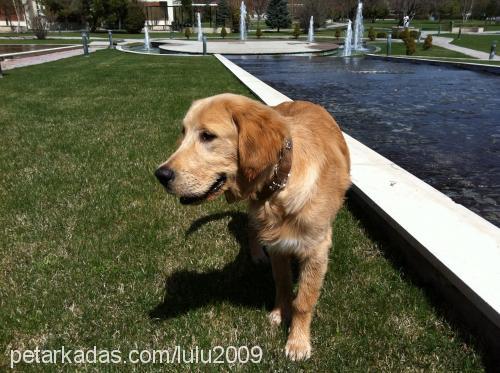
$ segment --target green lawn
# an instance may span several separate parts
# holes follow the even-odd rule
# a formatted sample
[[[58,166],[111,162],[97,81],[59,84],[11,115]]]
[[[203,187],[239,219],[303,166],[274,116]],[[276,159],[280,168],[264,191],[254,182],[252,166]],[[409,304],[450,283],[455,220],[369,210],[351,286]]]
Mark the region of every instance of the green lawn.
[[[457,37],[459,36],[456,34],[442,34],[441,36],[447,37],[454,38],[452,44],[488,53],[490,52],[493,41],[497,41],[497,54],[500,53],[500,34],[494,35],[478,35],[462,34],[459,40]]]
[[[153,176],[155,168],[175,147],[184,113],[194,99],[223,92],[251,93],[214,58],[139,56],[110,50],[6,72],[0,83],[0,230],[0,370],[9,364],[8,354],[11,349],[40,349],[78,348],[120,349],[124,358],[131,349],[165,349],[175,346],[209,348],[215,346],[260,346],[263,351],[262,363],[232,366],[237,370],[270,371],[308,370],[313,371],[483,371],[481,359],[475,348],[447,323],[421,290],[387,260],[381,246],[370,239],[362,225],[347,208],[342,210],[335,224],[334,248],[331,252],[329,270],[313,324],[313,358],[305,363],[290,363],[284,357],[286,330],[270,328],[266,316],[274,295],[270,268],[251,265],[247,255],[246,216],[243,205],[227,205],[222,200],[196,207],[185,207],[164,192]],[[193,369],[219,371],[219,366],[197,366]],[[142,370],[169,369],[151,363]],[[91,364],[82,368],[91,371],[105,367]],[[126,366],[116,365],[107,370],[123,371]],[[55,367],[46,364],[44,370],[51,373]]]
[[[439,57],[462,58],[470,58],[470,56],[465,55],[461,53],[449,50],[445,48],[434,46],[427,50],[423,50],[423,42],[416,45],[416,51],[413,56]],[[391,48],[391,55],[406,55],[406,48],[404,43],[393,42]],[[386,54],[387,50],[387,46],[385,42],[370,42],[369,45],[373,45],[378,47],[382,49],[376,54]]]

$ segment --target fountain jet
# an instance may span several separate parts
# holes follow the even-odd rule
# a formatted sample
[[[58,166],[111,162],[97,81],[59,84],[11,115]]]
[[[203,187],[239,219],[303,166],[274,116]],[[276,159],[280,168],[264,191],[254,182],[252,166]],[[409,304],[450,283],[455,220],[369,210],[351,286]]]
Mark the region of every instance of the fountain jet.
[[[358,3],[355,21],[354,26],[354,36],[353,49],[357,51],[365,49],[363,47],[362,40],[364,31],[363,18],[362,12],[363,8],[363,4],[360,0]]]
[[[308,42],[310,43],[314,42],[314,25],[313,16],[311,16],[310,19],[308,34]]]
[[[343,56],[347,57],[351,56],[352,50],[352,21],[348,19],[348,22],[344,44]]]
[[[200,12],[197,12],[197,23],[198,29],[197,40],[199,41],[203,41],[203,34],[201,22],[201,16]]]
[[[144,29],[144,49],[148,51],[150,50],[150,43],[149,32],[147,24],[145,24]]]
[[[246,18],[247,12],[246,7],[243,1],[241,2],[240,11],[240,40],[244,41],[245,40],[247,39],[246,24]]]

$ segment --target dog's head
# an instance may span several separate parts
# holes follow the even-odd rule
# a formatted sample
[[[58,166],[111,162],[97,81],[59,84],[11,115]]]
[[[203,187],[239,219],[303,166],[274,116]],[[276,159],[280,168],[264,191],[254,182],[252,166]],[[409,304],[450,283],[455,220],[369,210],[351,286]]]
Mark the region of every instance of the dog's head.
[[[278,162],[279,152],[288,133],[283,117],[273,109],[246,97],[230,94],[223,94],[195,101],[191,106],[183,121],[182,140],[177,150],[156,170],[155,175],[168,192],[180,197],[181,203],[188,204],[197,203],[213,199],[226,191],[237,199],[246,198],[255,184]]]

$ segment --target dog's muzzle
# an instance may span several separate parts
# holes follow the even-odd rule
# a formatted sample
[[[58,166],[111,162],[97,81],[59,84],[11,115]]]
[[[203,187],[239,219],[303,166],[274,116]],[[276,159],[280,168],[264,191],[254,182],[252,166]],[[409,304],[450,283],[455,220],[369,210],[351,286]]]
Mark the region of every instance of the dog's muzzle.
[[[163,186],[168,189],[169,187],[169,183],[173,181],[175,178],[175,174],[173,170],[167,167],[159,167],[154,173],[156,177]]]

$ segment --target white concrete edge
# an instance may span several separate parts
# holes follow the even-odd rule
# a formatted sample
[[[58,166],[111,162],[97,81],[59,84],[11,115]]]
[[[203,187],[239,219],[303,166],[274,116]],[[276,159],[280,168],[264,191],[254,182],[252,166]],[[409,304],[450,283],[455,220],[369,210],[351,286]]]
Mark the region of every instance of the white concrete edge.
[[[473,57],[469,58],[457,58],[457,61],[453,61],[443,60],[439,58],[451,58],[449,57],[439,57],[429,58],[416,56],[412,57],[398,56],[388,56],[371,53],[366,56],[373,57],[382,59],[385,58],[398,60],[409,61],[423,61],[438,62],[443,64],[443,65],[447,64],[453,66],[458,64],[463,65],[468,65],[480,67],[491,67],[495,68],[500,69],[500,65],[481,63],[477,63],[469,61],[472,59],[476,59],[478,61],[487,61],[483,59],[477,59]],[[459,61],[463,59],[465,61]]]
[[[496,325],[500,327],[500,229],[416,177],[348,135],[344,133],[351,154],[353,191],[373,208],[405,238],[414,243],[414,247],[425,257],[454,285]],[[274,106],[282,102],[292,100],[247,72],[221,55],[214,56],[267,105]]]
[[[171,53],[159,53],[157,54],[144,52],[134,51],[122,48],[128,45],[116,45],[115,49],[121,52],[130,53],[140,55],[156,56],[169,57],[175,56],[180,57],[208,57],[212,55],[194,54]]]
[[[75,44],[70,44],[72,45],[64,45],[63,47],[49,48],[36,50],[21,52],[10,53],[0,54],[0,58],[4,58],[15,57],[33,54],[34,53],[38,53],[50,51],[53,52],[59,52],[68,49],[73,49],[77,47],[83,47],[79,45]]]

